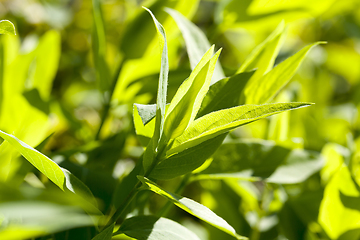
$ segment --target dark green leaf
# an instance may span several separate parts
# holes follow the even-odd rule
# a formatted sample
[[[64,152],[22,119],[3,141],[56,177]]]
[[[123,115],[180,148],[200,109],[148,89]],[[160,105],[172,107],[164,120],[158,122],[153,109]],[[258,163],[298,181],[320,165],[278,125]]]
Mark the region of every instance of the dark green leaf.
[[[112,225],[111,223],[111,225],[107,227],[97,235],[93,238],[91,239],[94,240],[111,240],[112,238],[113,231],[115,224],[114,222]]]

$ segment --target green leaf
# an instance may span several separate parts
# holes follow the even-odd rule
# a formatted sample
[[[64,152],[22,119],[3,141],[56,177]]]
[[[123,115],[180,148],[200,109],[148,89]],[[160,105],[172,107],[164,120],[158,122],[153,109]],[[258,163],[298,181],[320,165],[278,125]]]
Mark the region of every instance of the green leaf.
[[[266,180],[267,182],[283,184],[292,184],[304,182],[308,178],[313,174],[321,170],[324,164],[323,158],[319,154],[315,152],[300,150],[293,150],[286,159],[284,164],[277,168],[273,174]]]
[[[249,104],[259,104],[264,103],[269,101],[285,86],[295,73],[304,59],[306,55],[312,47],[322,43],[323,42],[319,42],[308,45],[294,55],[279,64],[269,72],[262,77],[252,81],[250,85],[246,87],[245,91],[246,103]]]
[[[140,104],[134,104],[134,110],[136,107],[139,116],[141,117],[142,122],[144,126],[154,118],[156,114],[156,104],[146,104],[148,105]]]
[[[170,14],[177,24],[182,33],[183,37],[185,41],[190,62],[191,69],[194,69],[199,61],[200,61],[203,55],[210,48],[210,44],[204,33],[194,24],[183,16],[182,14],[175,10],[170,8],[165,8],[165,11]],[[213,84],[221,79],[225,78],[221,65],[217,63],[214,71],[213,78],[210,83]]]
[[[246,59],[237,72],[238,73],[249,71],[256,68],[257,70],[257,74],[260,78],[265,73],[273,68],[274,63],[276,58],[278,54],[283,41],[284,35],[284,30],[285,24],[283,20],[272,33],[260,44],[254,49]]]
[[[157,30],[161,52],[161,64],[157,95],[156,114],[156,120],[155,127],[154,140],[157,142],[162,134],[164,125],[165,114],[166,102],[167,87],[168,79],[169,66],[168,57],[167,43],[165,31],[163,27],[157,20],[150,10],[144,7],[143,8],[149,12],[153,20]]]
[[[173,155],[165,159],[158,164],[153,170],[150,175],[151,178],[160,179],[169,179],[174,178],[178,176],[186,174],[194,170],[202,165],[217,149],[221,144],[226,136],[226,134],[224,134],[208,140],[194,147],[185,150],[179,153]]]
[[[223,79],[210,86],[209,90],[204,99],[203,100],[201,107],[197,115],[197,118],[205,115],[211,112],[233,107],[238,105],[241,97],[243,97],[243,90],[246,85],[248,81],[253,75],[254,71],[246,72],[234,75],[233,77]]]
[[[97,235],[93,238],[91,239],[94,240],[110,240],[112,239],[113,231],[115,224],[114,222],[112,225],[111,223],[111,225],[107,227]]]
[[[119,232],[125,233],[128,236],[140,240],[195,240],[199,240],[196,234],[195,234],[183,226],[176,222],[166,218],[161,218],[153,216],[136,216],[125,220],[120,227]]]
[[[11,240],[24,239],[31,239],[62,231],[67,229],[94,225],[92,218],[77,207],[60,205],[43,201],[14,201],[16,202],[0,203],[0,211],[2,223],[0,231],[0,239],[7,239]]]
[[[203,205],[192,200],[188,198],[177,195],[164,190],[159,186],[155,183],[144,177],[138,175],[138,178],[148,190],[150,190],[164,197],[173,203],[180,208],[194,216],[195,216],[204,221],[221,230],[238,239],[246,239],[248,238],[237,235],[234,229],[223,219],[217,215],[208,208]]]
[[[152,111],[149,113],[153,114],[152,119],[145,126],[144,124],[144,120],[145,122],[148,120],[148,116],[143,115],[143,118],[141,118],[141,114],[139,112],[139,104],[134,104],[133,113],[133,117],[135,130],[138,138],[140,142],[143,146],[147,146],[154,133],[155,125],[155,118],[154,120],[155,115]],[[152,105],[155,108],[153,108],[156,112],[156,106]],[[151,105],[147,105],[147,106],[151,106]]]
[[[309,106],[312,105],[309,103],[277,103],[273,104],[251,105],[245,105],[213,112],[193,121],[182,135],[176,138],[171,148],[165,153],[169,156],[175,153],[180,152],[188,148],[199,144],[209,139],[217,136],[238,127],[272,115],[288,110]]]
[[[324,194],[319,211],[319,216],[318,220],[320,224],[330,238],[331,239],[339,239],[339,236],[348,231],[351,230],[360,228],[360,212],[352,208],[348,208],[349,203],[344,197],[345,194],[348,197],[359,197],[360,192],[353,180],[350,172],[348,168],[343,164],[337,170],[333,175],[326,186],[324,192]]]
[[[106,61],[106,44],[105,29],[104,22],[101,9],[101,5],[100,0],[92,0],[93,5],[94,25],[92,36],[92,43],[93,57],[96,73],[96,78],[99,89],[103,92],[108,91],[110,87],[111,83],[110,69]]]
[[[195,180],[206,179],[245,179],[253,181],[264,179],[268,182],[282,184],[293,184],[303,182],[313,174],[320,171],[324,164],[323,159],[319,153],[297,149],[293,150],[283,147],[275,145],[273,141],[257,140],[240,141],[224,143],[213,156],[213,160],[209,167],[194,177]]]
[[[185,80],[178,90],[171,102],[166,116],[164,130],[164,134],[168,139],[172,139],[182,134],[189,124],[194,120],[203,99],[210,86],[210,82],[214,69],[216,61],[220,53],[220,50],[212,57],[214,46],[212,46],[205,54],[202,59],[193,71],[188,79]]]
[[[68,190],[72,192],[81,196],[85,193],[90,203],[97,204],[91,192],[84,183],[83,183],[73,175],[67,170],[60,167],[53,161],[49,158],[30,146],[16,138],[15,136],[8,134],[0,130],[0,136],[5,140],[10,143],[13,147],[19,151],[24,158],[25,158],[35,167],[47,177],[61,189],[64,191]]]
[[[1,20],[0,23],[0,34],[12,35],[16,35],[15,27],[13,23],[11,21],[7,20]]]

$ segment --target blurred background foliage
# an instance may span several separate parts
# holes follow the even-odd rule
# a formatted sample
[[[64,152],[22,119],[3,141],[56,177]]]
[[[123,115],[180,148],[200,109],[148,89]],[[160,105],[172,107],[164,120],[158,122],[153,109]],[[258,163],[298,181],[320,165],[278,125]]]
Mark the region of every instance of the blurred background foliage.
[[[279,156],[266,153],[267,144],[275,144],[278,148],[311,150],[322,155],[323,161],[322,169],[293,183],[285,184],[228,180],[223,181],[205,180],[194,181],[185,188],[184,194],[206,205],[229,222],[239,234],[255,239],[359,239],[360,233],[360,6],[360,0],[305,0],[301,1],[281,0],[163,0],[0,0],[0,19],[10,19],[16,26],[17,36],[1,36],[0,58],[1,64],[0,128],[42,151],[86,183],[98,199],[104,213],[108,210],[116,185],[133,167],[143,150],[134,130],[132,116],[133,103],[155,103],[160,58],[156,32],[150,17],[140,6],[148,6],[165,28],[168,40],[170,69],[168,102],[191,71],[184,40],[175,22],[163,9],[169,7],[177,10],[199,27],[217,48],[223,47],[220,62],[226,76],[234,74],[254,48],[259,44],[284,20],[287,27],[287,33],[275,62],[279,63],[306,45],[318,41],[327,41],[326,45],[318,46],[312,50],[290,83],[275,97],[274,102],[314,102],[314,106],[261,120],[233,131],[213,158],[227,157],[250,159],[260,147],[271,167]],[[20,239],[54,232],[53,239],[62,239],[65,230],[78,231],[78,237],[95,229],[82,227],[92,225],[84,214],[79,213],[80,202],[63,195],[25,160],[8,144],[4,142],[0,145],[0,239]],[[167,216],[175,219],[198,234],[201,239],[226,239],[230,237],[210,226],[201,224],[178,210],[172,209]],[[149,211],[155,211],[165,202],[154,195]],[[238,142],[245,149],[236,153],[227,142]],[[175,188],[180,178],[164,182],[165,188]],[[21,221],[17,221],[16,209],[25,209],[26,217]],[[43,215],[54,221],[58,218],[56,225],[46,224]],[[63,213],[70,212],[72,221]],[[259,140],[261,146],[254,147]],[[298,175],[304,174],[300,168]]]

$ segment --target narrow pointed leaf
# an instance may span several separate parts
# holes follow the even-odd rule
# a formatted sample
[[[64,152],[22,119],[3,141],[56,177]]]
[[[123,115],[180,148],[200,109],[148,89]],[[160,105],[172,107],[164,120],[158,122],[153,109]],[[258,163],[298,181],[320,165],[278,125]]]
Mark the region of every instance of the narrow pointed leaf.
[[[161,218],[153,216],[138,216],[126,219],[122,224],[118,232],[124,233],[128,236],[140,240],[195,240],[199,240],[196,234],[195,234],[183,226],[176,222],[166,218]]]
[[[150,190],[164,197],[173,203],[180,208],[194,216],[195,216],[204,221],[238,239],[246,239],[248,238],[237,235],[234,229],[223,219],[217,215],[208,208],[201,204],[190,199],[164,190],[159,186],[157,184],[146,178],[138,175],[138,178],[148,190]]]
[[[194,147],[185,150],[179,153],[173,155],[161,161],[154,169],[149,176],[152,178],[164,180],[170,179],[189,173],[194,170],[201,166],[217,149],[221,145],[223,141],[227,134],[223,134],[208,140]]]
[[[106,61],[106,46],[105,27],[102,13],[100,0],[92,0],[93,6],[94,24],[94,28],[92,34],[92,46],[94,63],[96,70],[96,78],[99,89],[103,92],[108,91],[111,85],[111,81],[110,70],[108,65]]]
[[[191,68],[194,69],[199,61],[200,61],[204,53],[210,48],[210,44],[204,33],[194,24],[183,16],[182,14],[175,10],[170,8],[166,8],[165,11],[170,14],[175,21],[179,28],[184,38],[188,54]],[[214,74],[211,84],[213,84],[221,79],[225,78],[224,72],[220,64],[217,62],[215,67]]]
[[[84,194],[88,197],[89,202],[95,204],[94,198],[91,192],[84,183],[83,183],[73,175],[67,170],[62,168],[56,163],[46,156],[30,146],[16,138],[15,136],[8,134],[0,130],[0,137],[10,143],[16,150],[20,152],[22,156],[26,159],[35,167],[47,177],[61,189],[64,191],[68,190],[72,192],[81,196]]]
[[[165,31],[163,27],[157,20],[150,10],[144,7],[145,10],[149,12],[154,22],[158,34],[161,52],[161,64],[157,95],[156,116],[155,132],[154,135],[156,141],[158,141],[161,135],[162,135],[164,123],[165,115],[166,101],[167,87],[169,67],[168,56],[167,44]]]
[[[11,21],[7,20],[1,20],[0,23],[0,34],[12,35],[16,35],[15,28],[14,24]]]
[[[289,81],[295,73],[311,48],[321,43],[322,42],[318,42],[309,45],[305,47],[294,55],[279,64],[269,72],[262,77],[257,79],[253,82],[245,89],[246,103],[249,104],[259,104],[267,102],[273,98]]]
[[[111,240],[112,238],[113,231],[115,224],[114,222],[113,224],[112,224],[106,228],[93,238],[91,239],[94,240]]]
[[[285,24],[283,20],[272,33],[260,44],[254,49],[246,59],[237,72],[238,73],[249,71],[256,68],[260,76],[261,76],[268,71],[272,69],[275,60],[279,52],[280,48],[282,44],[282,35],[284,35],[284,30]]]
[[[197,118],[205,115],[211,112],[237,106],[239,104],[240,100],[243,96],[243,91],[248,81],[253,75],[254,71],[246,72],[234,75],[233,77],[223,79],[210,86],[209,90],[204,99],[203,100],[201,107],[198,113]]]
[[[250,105],[245,105],[213,112],[202,117],[196,120],[186,129],[184,133],[175,140],[171,149],[167,153],[167,157],[177,152],[180,152],[188,148],[199,144],[209,139],[229,131],[242,125],[244,125],[269,116],[285,111],[312,105],[309,103],[276,103],[274,104]]]
[[[169,139],[173,139],[182,134],[189,124],[194,120],[197,113],[201,105],[203,99],[205,95],[209,88],[212,75],[215,65],[217,59],[220,53],[219,51],[210,59],[208,58],[212,55],[213,47],[204,55],[204,58],[203,58],[187,80],[181,85],[173,99],[169,107],[168,113],[166,116],[164,131],[165,136]]]

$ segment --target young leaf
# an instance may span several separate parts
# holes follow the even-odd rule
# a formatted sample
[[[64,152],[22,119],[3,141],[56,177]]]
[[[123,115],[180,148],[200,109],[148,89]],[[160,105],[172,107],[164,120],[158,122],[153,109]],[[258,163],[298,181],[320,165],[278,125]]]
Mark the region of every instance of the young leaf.
[[[144,7],[143,8],[149,12],[153,20],[156,27],[159,38],[160,47],[161,51],[161,64],[157,95],[156,114],[156,120],[154,136],[154,140],[157,142],[162,134],[163,130],[165,115],[166,101],[167,87],[169,67],[168,56],[167,43],[165,31],[161,24],[157,20],[150,10]]]
[[[270,100],[285,86],[295,73],[309,51],[313,47],[323,42],[318,42],[309,45],[305,47],[294,55],[286,60],[279,64],[269,72],[262,77],[252,82],[251,81],[251,85],[247,86],[245,90],[246,104],[259,104],[267,102]]]
[[[15,136],[8,134],[0,130],[0,137],[1,137],[12,145],[16,149],[20,152],[23,157],[25,158],[35,167],[47,177],[61,189],[64,191],[67,190],[79,195],[86,194],[88,198],[89,202],[95,203],[96,202],[91,192],[84,183],[83,183],[68,171],[60,167],[54,162],[49,158],[30,146],[16,138]]]
[[[125,220],[120,227],[118,233],[124,233],[128,236],[140,240],[195,240],[199,240],[196,234],[195,234],[183,226],[176,222],[166,218],[161,218],[153,216],[136,216]]]
[[[151,178],[160,179],[164,180],[174,178],[178,176],[183,175],[189,173],[202,165],[217,149],[221,145],[223,141],[227,134],[223,134],[208,140],[194,147],[185,150],[161,161],[153,170],[150,175]]]
[[[213,47],[211,47],[199,63],[190,76],[179,88],[176,94],[171,102],[166,116],[164,128],[164,133],[167,139],[172,139],[182,134],[189,124],[194,120],[203,99],[210,86],[210,82],[216,61],[221,51],[219,51],[210,59],[213,52]]]
[[[243,90],[246,85],[248,81],[253,75],[254,71],[246,72],[234,75],[233,77],[223,79],[210,86],[209,90],[204,99],[203,100],[201,107],[197,115],[197,118],[205,115],[211,112],[216,111],[223,109],[234,107],[238,105],[241,97],[243,96]]]
[[[193,121],[182,135],[176,138],[170,150],[167,151],[167,157],[177,152],[180,152],[188,148],[199,144],[209,139],[229,131],[240,126],[284,111],[309,106],[312,104],[308,103],[298,103],[280,103],[256,105],[245,105],[213,112]]]
[[[15,27],[13,23],[11,21],[7,20],[1,20],[0,23],[0,34],[12,35],[16,35]]]
[[[111,240],[112,238],[113,231],[115,224],[114,222],[113,224],[112,224],[106,228],[93,238],[91,239],[94,240]]]
[[[235,231],[225,220],[218,216],[208,208],[203,205],[192,200],[188,198],[177,195],[164,190],[159,186],[157,184],[146,178],[138,175],[138,178],[148,190],[150,190],[164,197],[173,203],[180,208],[194,216],[195,216],[204,221],[221,230],[238,239],[248,239],[245,237],[239,236]]]
[[[259,76],[261,76],[268,71],[272,69],[275,60],[281,47],[284,33],[285,24],[283,20],[272,33],[260,44],[254,49],[246,59],[237,72],[238,73],[249,71],[257,67],[257,72],[259,72]]]
[[[182,14],[175,10],[170,8],[165,8],[165,11],[170,14],[175,21],[179,28],[182,34],[186,44],[187,52],[189,57],[190,63],[191,68],[194,69],[199,61],[200,61],[204,53],[210,48],[210,44],[204,33],[194,24],[183,16]],[[216,65],[211,83],[213,84],[221,79],[225,78],[221,65],[217,61]]]

